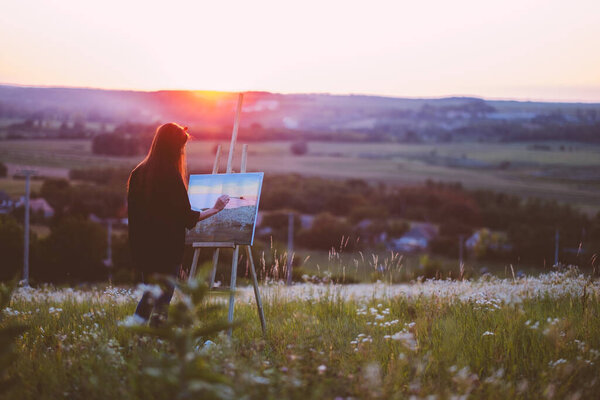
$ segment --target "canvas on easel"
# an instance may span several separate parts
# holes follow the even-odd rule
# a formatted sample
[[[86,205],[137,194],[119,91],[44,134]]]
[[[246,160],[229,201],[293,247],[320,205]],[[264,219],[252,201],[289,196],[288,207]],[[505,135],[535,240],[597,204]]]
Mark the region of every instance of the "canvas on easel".
[[[196,226],[187,233],[186,240],[188,244],[195,242],[231,242],[238,245],[252,245],[253,241],[263,178],[264,174],[261,171],[257,173],[216,174],[195,174],[190,176],[188,188],[188,195],[193,210],[202,211],[212,207],[218,197],[224,194],[230,196],[230,201],[222,211],[212,217],[198,222]]]

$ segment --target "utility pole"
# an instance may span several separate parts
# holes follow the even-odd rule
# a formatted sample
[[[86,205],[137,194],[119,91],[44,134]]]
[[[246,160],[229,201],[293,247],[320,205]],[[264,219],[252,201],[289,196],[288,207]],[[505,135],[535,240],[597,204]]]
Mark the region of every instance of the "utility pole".
[[[107,248],[106,259],[104,260],[104,264],[108,269],[108,276],[109,282],[112,282],[112,268],[113,264],[112,259],[112,232],[113,220],[114,219],[110,218],[106,220],[107,226]]]
[[[554,264],[555,266],[558,265],[559,261],[559,229],[557,228],[555,232],[555,255]]]
[[[25,190],[24,207],[25,207],[24,214],[24,248],[23,271],[23,286],[29,286],[29,260],[30,218],[30,181],[31,177],[37,173],[35,170],[30,170],[26,169],[19,171],[20,174],[25,176],[26,180]]]
[[[292,284],[293,252],[294,221],[294,213],[290,212],[288,215],[288,239],[287,262],[287,284],[288,286]]]

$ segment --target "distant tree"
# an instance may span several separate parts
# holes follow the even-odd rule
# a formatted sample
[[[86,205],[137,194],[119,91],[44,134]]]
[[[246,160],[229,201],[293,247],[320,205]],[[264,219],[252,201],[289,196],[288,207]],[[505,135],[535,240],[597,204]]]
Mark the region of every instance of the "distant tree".
[[[306,141],[299,141],[294,143],[290,146],[291,153],[298,156],[305,155],[308,151],[308,146]]]
[[[289,221],[289,211],[285,210],[278,210],[264,215],[261,225],[270,227],[274,230],[277,230],[283,233],[287,234],[287,232]],[[300,229],[301,225],[300,216],[298,213],[294,213],[294,230],[297,231]]]
[[[131,169],[130,167],[102,167],[100,168],[71,169],[69,173],[69,178],[73,180],[87,181],[98,185],[111,186],[117,186],[124,188],[128,179]]]
[[[353,234],[353,230],[350,224],[343,221],[328,213],[321,213],[315,217],[311,228],[300,232],[298,236],[298,243],[308,248],[328,250],[332,247],[339,249],[342,237],[348,238]],[[351,249],[355,241],[348,240],[348,249]]]
[[[0,163],[0,177],[6,177],[8,171],[6,165],[1,162]]]
[[[129,245],[128,235],[113,235],[112,240],[112,251],[113,267],[115,271],[114,278],[115,281],[121,283],[131,283],[135,280],[134,265],[131,255]]]
[[[42,254],[32,271],[36,279],[49,282],[63,282],[96,281],[105,279],[106,271],[102,261],[106,254],[106,230],[100,225],[83,219],[73,218],[65,218],[53,227],[49,236],[42,241],[40,250]]]
[[[92,141],[92,152],[95,154],[122,156],[130,156],[142,153],[142,138],[135,136],[126,135],[118,133],[105,133],[103,134],[99,134],[94,137]]]
[[[357,223],[365,219],[382,219],[387,217],[388,213],[387,209],[379,207],[374,207],[370,205],[359,205],[352,208],[348,215],[350,222]]]
[[[71,183],[66,179],[45,179],[40,190],[40,196],[45,199],[59,216],[65,210],[71,199]]]

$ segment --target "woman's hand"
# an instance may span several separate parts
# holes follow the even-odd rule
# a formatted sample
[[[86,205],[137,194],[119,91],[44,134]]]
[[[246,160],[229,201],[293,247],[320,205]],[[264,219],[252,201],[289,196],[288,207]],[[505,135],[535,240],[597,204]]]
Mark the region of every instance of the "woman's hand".
[[[221,195],[217,200],[214,205],[213,208],[219,211],[223,210],[229,202],[230,201],[230,197],[227,195]]]

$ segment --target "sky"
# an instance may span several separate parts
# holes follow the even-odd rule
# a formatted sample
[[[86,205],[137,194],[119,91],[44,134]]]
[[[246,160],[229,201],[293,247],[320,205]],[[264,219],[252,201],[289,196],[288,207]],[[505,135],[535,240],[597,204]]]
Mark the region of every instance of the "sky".
[[[516,0],[390,1],[264,0],[242,1],[159,1],[3,0],[0,4],[0,83],[9,84],[145,90],[178,89],[232,91],[260,90],[284,93],[370,94],[403,97],[434,97],[465,95],[504,99],[600,102],[600,0]]]
[[[247,173],[241,174],[193,174],[190,176],[188,193],[193,210],[201,210],[212,207],[220,195],[225,194],[232,196],[243,197],[243,199],[231,198],[226,208],[234,208],[251,205],[256,205],[260,192],[263,177],[262,173]]]

